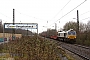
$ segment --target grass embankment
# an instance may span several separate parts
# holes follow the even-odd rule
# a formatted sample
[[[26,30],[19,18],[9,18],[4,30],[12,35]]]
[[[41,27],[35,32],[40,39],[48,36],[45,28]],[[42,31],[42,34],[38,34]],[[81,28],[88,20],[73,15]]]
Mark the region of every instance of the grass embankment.
[[[50,42],[50,40],[44,39],[39,37],[37,40],[36,36],[32,36],[34,37],[24,37],[18,40],[13,41],[8,43],[8,48],[6,49],[8,49],[10,54],[17,60],[60,60],[60,58],[57,54],[57,52],[58,52],[56,48],[56,44],[53,43],[55,42]]]
[[[61,58],[60,55],[61,53],[63,57],[64,56],[68,58],[70,59],[68,60],[74,60],[72,59],[67,55],[66,55],[65,51],[60,48],[57,48],[58,45],[57,42],[56,43],[53,39],[52,41],[50,40],[39,37],[38,38],[37,40],[36,36],[32,36],[34,37],[24,37],[18,40],[16,40],[12,41],[5,45],[7,47],[3,48],[7,50],[4,51],[10,53],[10,57],[12,57],[16,60],[61,60],[62,56]]]
[[[1,60],[13,60],[15,59],[11,57],[9,53],[0,53],[1,54],[0,59]]]

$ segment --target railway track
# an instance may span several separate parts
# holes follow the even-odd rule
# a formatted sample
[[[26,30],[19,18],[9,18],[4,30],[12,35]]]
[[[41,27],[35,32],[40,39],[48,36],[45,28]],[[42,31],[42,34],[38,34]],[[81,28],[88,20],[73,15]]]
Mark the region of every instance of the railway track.
[[[60,42],[59,45],[63,48],[64,48],[69,51],[81,57],[85,60],[90,60],[90,48],[88,47],[83,46],[75,44],[69,44],[62,42]]]
[[[76,44],[73,45],[80,47],[87,49],[90,49],[90,47],[80,45]]]
[[[63,42],[57,41],[57,42],[59,45],[60,46],[65,49],[75,54],[76,55],[80,56],[83,60],[90,60],[90,47],[88,47],[76,44],[70,44]]]

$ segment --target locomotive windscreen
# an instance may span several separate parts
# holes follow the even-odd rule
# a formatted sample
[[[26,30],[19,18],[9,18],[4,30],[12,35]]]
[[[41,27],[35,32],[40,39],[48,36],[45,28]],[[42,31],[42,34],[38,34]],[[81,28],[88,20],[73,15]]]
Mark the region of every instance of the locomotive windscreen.
[[[68,35],[76,35],[76,32],[74,31],[70,31],[69,30]]]

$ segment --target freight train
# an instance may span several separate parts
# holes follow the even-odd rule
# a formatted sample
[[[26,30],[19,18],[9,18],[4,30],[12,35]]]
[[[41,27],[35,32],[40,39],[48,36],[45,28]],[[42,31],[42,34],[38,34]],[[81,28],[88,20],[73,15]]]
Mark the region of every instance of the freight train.
[[[72,42],[72,43],[76,42],[76,31],[72,29],[71,29],[67,31],[60,31],[56,32],[53,34],[49,33],[49,35],[45,34],[45,32],[41,35],[44,37],[45,36],[46,37],[57,40],[67,42]],[[57,34],[56,35],[56,33],[57,33]]]

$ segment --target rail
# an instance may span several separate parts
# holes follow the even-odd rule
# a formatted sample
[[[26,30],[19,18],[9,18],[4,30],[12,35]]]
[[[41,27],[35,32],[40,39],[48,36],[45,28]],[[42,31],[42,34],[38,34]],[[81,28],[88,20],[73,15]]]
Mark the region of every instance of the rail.
[[[70,44],[64,43],[63,42],[61,43],[60,44],[61,47],[66,49],[73,53],[78,55],[84,59],[86,60],[90,60],[90,48],[88,47],[83,46],[79,45]]]

